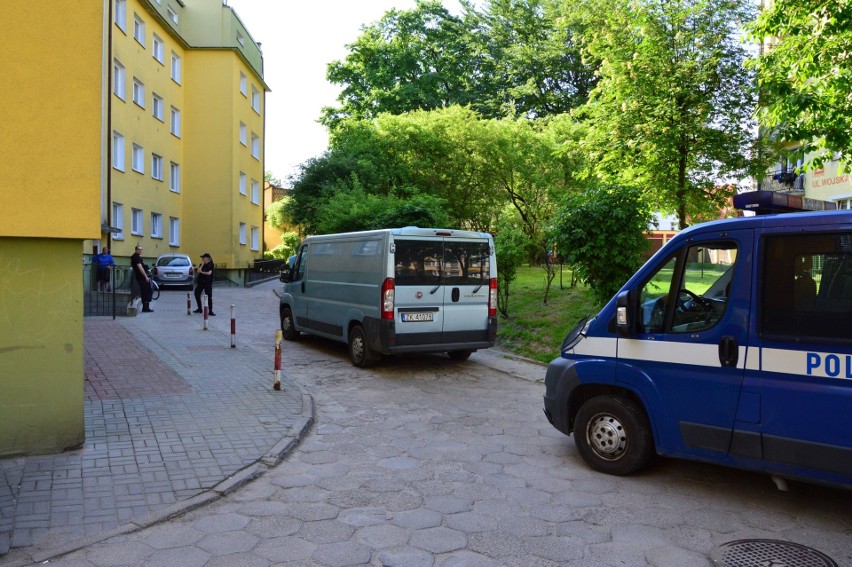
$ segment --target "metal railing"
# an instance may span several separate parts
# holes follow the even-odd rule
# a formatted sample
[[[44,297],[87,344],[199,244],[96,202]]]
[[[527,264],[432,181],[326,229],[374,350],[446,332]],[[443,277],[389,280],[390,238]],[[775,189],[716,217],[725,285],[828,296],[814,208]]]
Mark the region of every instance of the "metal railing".
[[[272,260],[259,260],[254,262],[247,274],[246,284],[249,284],[278,278],[281,272],[287,264],[287,259],[276,259]]]
[[[82,271],[84,296],[84,316],[111,316],[115,318],[117,314],[123,316],[127,314],[127,306],[132,298],[139,295],[138,287],[132,276],[132,268],[128,266],[110,266],[108,273],[110,279],[106,282],[99,282],[97,265],[92,263],[84,263]]]

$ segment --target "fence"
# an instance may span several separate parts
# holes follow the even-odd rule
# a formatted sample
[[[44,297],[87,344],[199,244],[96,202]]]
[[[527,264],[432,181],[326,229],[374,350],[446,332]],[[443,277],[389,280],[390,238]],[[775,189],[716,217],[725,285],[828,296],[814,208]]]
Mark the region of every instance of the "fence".
[[[127,306],[132,297],[139,295],[137,287],[132,277],[132,269],[128,266],[111,266],[109,270],[109,282],[97,282],[97,264],[84,263],[82,271],[84,295],[84,316],[123,316],[127,314]]]
[[[246,285],[268,280],[278,278],[281,272],[287,264],[287,259],[276,259],[272,260],[259,260],[254,262],[247,275]]]

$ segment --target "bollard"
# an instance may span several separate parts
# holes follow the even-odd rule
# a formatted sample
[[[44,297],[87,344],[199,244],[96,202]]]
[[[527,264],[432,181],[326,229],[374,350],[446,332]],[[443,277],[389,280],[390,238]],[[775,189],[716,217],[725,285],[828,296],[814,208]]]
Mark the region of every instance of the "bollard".
[[[280,380],[281,358],[281,353],[282,331],[280,330],[276,330],[275,339],[274,373],[275,376],[273,388],[275,390],[281,390]]]
[[[207,296],[204,292],[201,297],[203,308],[203,330],[208,330],[208,326],[209,310],[207,300]]]
[[[187,314],[187,315],[191,315],[191,297],[189,292],[187,292],[186,300]]]
[[[230,311],[231,319],[230,317],[231,339],[231,345],[230,343],[231,348],[236,348],[235,339],[235,307],[232,303],[230,307]]]

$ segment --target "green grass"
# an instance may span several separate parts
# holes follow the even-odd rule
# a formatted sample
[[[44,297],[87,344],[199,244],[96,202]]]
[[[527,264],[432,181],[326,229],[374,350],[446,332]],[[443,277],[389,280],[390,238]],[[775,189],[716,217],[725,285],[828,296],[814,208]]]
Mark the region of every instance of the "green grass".
[[[545,270],[540,267],[524,267],[519,269],[516,279],[511,282],[508,304],[508,319],[499,315],[498,324],[497,348],[527,358],[547,363],[557,356],[563,339],[583,316],[596,313],[602,306],[595,303],[589,290],[581,284],[570,288],[571,270],[563,269],[561,287],[559,271],[552,283],[547,302],[543,304],[546,278]]]

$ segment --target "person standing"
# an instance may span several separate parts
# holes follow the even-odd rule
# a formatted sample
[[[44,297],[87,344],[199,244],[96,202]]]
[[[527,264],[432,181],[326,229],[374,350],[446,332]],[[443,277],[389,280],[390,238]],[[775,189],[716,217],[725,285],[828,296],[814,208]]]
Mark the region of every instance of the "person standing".
[[[97,267],[97,274],[96,278],[98,291],[110,291],[110,266],[113,266],[115,263],[113,258],[110,254],[109,248],[102,248],[99,254],[95,256],[96,265]]]
[[[152,290],[148,273],[148,268],[141,259],[142,246],[136,245],[134,254],[131,257],[131,265],[134,275],[139,286],[143,307],[142,312],[150,313],[154,311],[150,307],[150,303],[152,296]]]
[[[202,291],[207,297],[208,313],[209,316],[215,316],[212,307],[212,288],[214,272],[215,268],[210,253],[205,253],[201,256],[202,262],[197,269],[197,279],[194,293],[197,306],[195,313],[203,313],[201,302]]]

